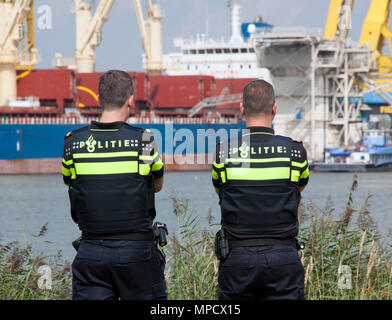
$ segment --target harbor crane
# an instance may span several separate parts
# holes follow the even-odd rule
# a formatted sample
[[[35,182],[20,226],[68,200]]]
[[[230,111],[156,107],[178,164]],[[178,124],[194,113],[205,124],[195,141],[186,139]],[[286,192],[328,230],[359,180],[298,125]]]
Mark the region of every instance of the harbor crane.
[[[391,7],[391,0],[372,0],[363,24],[359,41],[359,46],[365,46],[372,51],[371,62],[373,67],[371,72],[367,75],[362,75],[361,78],[363,90],[369,90],[375,92],[381,97],[390,105],[392,105],[392,96],[390,91],[392,91],[392,60],[391,56],[392,48],[392,33],[389,27],[389,19]],[[324,39],[331,40],[347,40],[351,22],[351,15],[354,5],[354,0],[330,0],[330,4],[328,16],[324,34]],[[385,46],[387,43],[389,50],[389,55],[385,53]]]
[[[367,15],[364,21],[360,37],[359,46],[365,46],[372,51],[371,61],[373,65],[373,71],[369,74],[367,79],[365,82],[367,89],[376,93],[381,97],[392,107],[392,60],[391,56],[392,50],[392,34],[389,26],[391,6],[391,0],[372,0],[368,10]],[[385,45],[388,45],[389,55],[386,51]]]
[[[153,4],[152,0],[147,0],[147,18],[145,21],[140,1],[141,0],[134,0],[134,4],[141,35],[143,47],[145,54],[146,70],[149,75],[161,75],[164,70],[163,65],[162,33],[162,28],[161,21],[163,17],[160,8],[159,4]]]
[[[0,106],[8,106],[13,101],[17,100],[17,70],[27,70],[26,72],[34,68],[38,61],[37,49],[34,47],[35,43],[34,30],[34,0],[0,0]]]
[[[392,73],[392,61],[391,57],[385,54],[384,49],[385,44],[388,45],[390,53],[392,52],[392,34],[389,25],[389,18],[391,7],[391,0],[372,0],[366,17],[362,29],[359,44],[360,46],[365,45],[371,50],[373,51],[372,60],[376,62],[378,73]]]
[[[62,59],[62,54],[56,54],[56,67],[63,68],[76,69],[78,73],[90,73],[94,72],[96,61],[95,48],[101,44],[102,40],[102,29],[104,24],[109,18],[110,12],[114,4],[115,0],[101,0],[93,16],[92,13],[92,4],[83,0],[74,0],[76,23],[76,42],[75,63],[73,63],[68,59]]]
[[[329,40],[345,40],[347,39],[351,23],[351,15],[354,5],[354,0],[331,0],[325,29],[324,34],[324,39]]]

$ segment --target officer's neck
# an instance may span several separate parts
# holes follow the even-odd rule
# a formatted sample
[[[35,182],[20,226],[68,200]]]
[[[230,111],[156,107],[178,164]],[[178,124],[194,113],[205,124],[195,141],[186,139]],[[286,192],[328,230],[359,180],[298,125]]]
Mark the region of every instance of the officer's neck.
[[[128,116],[127,109],[123,110],[123,108],[116,110],[104,110],[101,117],[100,122],[104,123],[123,122],[127,120]]]
[[[271,128],[272,126],[272,119],[268,118],[260,118],[262,117],[255,118],[250,117],[246,118],[246,126],[249,127],[266,127]]]

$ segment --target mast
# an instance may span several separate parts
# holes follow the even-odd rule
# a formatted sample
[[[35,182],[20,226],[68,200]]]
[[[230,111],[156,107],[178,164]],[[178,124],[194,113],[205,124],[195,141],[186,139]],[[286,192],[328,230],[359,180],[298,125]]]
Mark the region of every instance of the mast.
[[[229,0],[229,1],[231,8],[231,21],[232,33],[230,41],[230,43],[238,43],[238,42],[242,43],[243,39],[241,35],[241,18],[242,4],[243,0]]]

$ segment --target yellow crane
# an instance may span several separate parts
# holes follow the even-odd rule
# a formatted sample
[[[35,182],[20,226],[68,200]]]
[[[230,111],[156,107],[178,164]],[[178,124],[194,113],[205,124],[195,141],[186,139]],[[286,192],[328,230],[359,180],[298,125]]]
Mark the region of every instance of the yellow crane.
[[[325,29],[324,34],[324,39],[331,40],[343,40],[347,39],[351,23],[351,15],[354,5],[354,0],[331,0]]]
[[[392,34],[389,27],[389,18],[391,6],[391,0],[372,0],[366,17],[363,25],[359,43],[360,46],[365,45],[371,50],[373,51],[372,59],[376,64],[378,73],[392,73],[392,61],[391,57],[385,54],[384,49],[385,44],[387,44],[391,53],[392,51]]]
[[[161,25],[162,15],[158,4],[153,4],[151,0],[147,0],[147,5],[148,11],[146,21],[144,18],[140,0],[134,0],[134,4],[141,34],[143,47],[145,54],[146,69],[148,74],[153,75],[160,75],[164,71],[163,64],[162,35],[162,29]]]

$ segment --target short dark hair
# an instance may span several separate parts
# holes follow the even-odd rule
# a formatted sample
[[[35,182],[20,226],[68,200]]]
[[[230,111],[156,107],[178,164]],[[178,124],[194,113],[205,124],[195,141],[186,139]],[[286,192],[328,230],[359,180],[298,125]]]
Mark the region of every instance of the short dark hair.
[[[244,87],[243,94],[243,103],[245,111],[245,116],[252,116],[262,114],[269,115],[275,102],[275,97],[274,90],[271,84],[266,81],[262,80],[254,80],[249,83]]]
[[[121,108],[126,102],[134,93],[133,81],[129,74],[123,71],[117,70],[110,70],[105,73],[100,77],[99,84],[99,99],[101,104],[104,109],[112,109]]]

